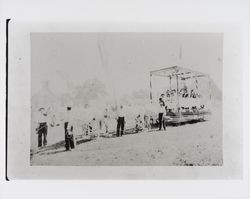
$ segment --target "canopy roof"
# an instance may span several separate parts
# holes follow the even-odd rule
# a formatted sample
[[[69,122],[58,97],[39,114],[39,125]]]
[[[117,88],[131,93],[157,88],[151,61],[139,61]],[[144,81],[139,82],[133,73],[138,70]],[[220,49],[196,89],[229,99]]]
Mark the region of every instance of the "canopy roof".
[[[186,79],[190,78],[201,77],[210,77],[207,74],[196,71],[195,71],[185,68],[177,66],[171,66],[173,67],[168,67],[157,70],[156,70],[150,72],[151,77],[153,75],[157,76],[170,77],[178,75],[179,76],[182,78]]]

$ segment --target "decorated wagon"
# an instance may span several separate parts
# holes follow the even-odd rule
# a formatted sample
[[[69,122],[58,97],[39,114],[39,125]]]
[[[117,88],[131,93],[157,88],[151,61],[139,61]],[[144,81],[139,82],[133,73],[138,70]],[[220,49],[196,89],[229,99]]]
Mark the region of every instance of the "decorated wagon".
[[[166,117],[170,123],[174,124],[178,124],[186,122],[208,120],[211,114],[211,101],[212,97],[211,93],[211,80],[209,75],[200,72],[177,66],[173,66],[156,70],[150,72],[150,99],[152,104],[158,104],[160,100],[164,102],[166,107]]]

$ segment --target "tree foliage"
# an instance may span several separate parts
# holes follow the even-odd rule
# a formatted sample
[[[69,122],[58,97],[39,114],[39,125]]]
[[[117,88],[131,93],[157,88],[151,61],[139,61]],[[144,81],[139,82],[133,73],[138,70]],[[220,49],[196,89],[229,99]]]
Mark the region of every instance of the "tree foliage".
[[[96,79],[91,79],[84,82],[83,85],[79,86],[76,87],[74,93],[74,97],[73,97],[75,104],[79,105],[80,104],[85,106],[89,104],[91,100],[98,100],[106,96],[107,94],[105,86],[102,82]]]

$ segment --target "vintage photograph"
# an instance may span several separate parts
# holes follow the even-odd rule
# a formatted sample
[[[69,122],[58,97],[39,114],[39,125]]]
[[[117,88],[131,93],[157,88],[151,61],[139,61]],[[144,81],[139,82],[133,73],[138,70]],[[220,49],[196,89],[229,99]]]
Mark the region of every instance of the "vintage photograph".
[[[181,32],[30,32],[31,50],[31,109],[30,166],[223,166],[223,122],[222,118],[223,94],[222,78],[223,74],[223,33]]]

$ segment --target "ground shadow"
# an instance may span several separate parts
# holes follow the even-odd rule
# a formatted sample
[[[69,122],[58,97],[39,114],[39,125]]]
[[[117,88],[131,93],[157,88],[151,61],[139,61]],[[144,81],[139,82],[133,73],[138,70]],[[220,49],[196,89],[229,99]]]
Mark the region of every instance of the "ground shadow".
[[[38,155],[51,155],[59,153],[65,152],[68,150],[64,149],[59,149],[61,150],[47,152],[43,152]]]
[[[47,146],[38,150],[32,150],[30,151],[31,159],[34,155],[38,154],[43,153],[47,151],[56,150],[60,148],[65,147],[65,142],[64,140],[59,142],[58,142],[49,146]]]
[[[42,148],[38,150],[31,150],[30,153],[30,158],[33,159],[31,158],[35,155],[50,155],[59,153],[64,152],[66,151],[65,146],[65,140],[61,140],[63,141],[60,141],[56,143]],[[91,139],[80,139],[76,140],[76,145],[77,145],[93,140]],[[61,148],[62,148],[61,150],[57,150]],[[48,152],[49,151],[51,152]]]

